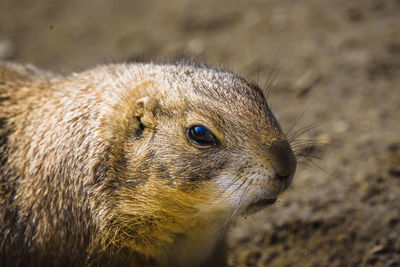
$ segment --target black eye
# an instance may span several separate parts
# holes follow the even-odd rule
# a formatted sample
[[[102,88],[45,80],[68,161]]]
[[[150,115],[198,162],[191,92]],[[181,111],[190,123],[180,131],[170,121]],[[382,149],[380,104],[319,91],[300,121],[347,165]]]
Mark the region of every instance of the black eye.
[[[212,146],[217,145],[217,140],[210,130],[203,126],[194,126],[189,128],[188,127],[187,133],[188,139],[193,143],[196,145],[205,147],[208,146]]]

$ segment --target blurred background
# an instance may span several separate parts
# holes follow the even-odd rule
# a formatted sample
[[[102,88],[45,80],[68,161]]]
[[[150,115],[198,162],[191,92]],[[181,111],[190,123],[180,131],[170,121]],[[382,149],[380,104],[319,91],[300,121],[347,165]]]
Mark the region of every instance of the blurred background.
[[[231,1],[227,0],[177,1],[106,1],[0,0],[0,59],[29,62],[41,67],[66,74],[106,62],[131,61],[172,61],[184,57],[226,68],[256,81],[262,86],[273,85],[268,101],[279,118],[284,129],[308,130],[301,139],[314,140],[320,145],[313,145],[300,152],[308,156],[301,159],[296,176],[291,187],[276,204],[254,215],[240,218],[227,234],[226,248],[217,250],[218,265],[236,266],[400,266],[400,0],[335,0],[263,0]],[[317,123],[316,128],[306,126]]]

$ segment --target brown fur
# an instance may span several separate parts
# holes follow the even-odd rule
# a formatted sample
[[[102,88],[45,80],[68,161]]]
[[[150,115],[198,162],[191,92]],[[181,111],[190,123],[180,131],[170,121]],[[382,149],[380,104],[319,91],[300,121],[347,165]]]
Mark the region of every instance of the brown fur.
[[[182,64],[173,65],[127,64],[101,66],[85,72],[64,77],[40,70],[30,65],[0,63],[0,266],[68,266],[101,265],[106,266],[187,265],[198,264],[207,257],[226,226],[238,215],[260,199],[273,199],[290,184],[295,168],[296,162],[289,146],[261,91],[255,84],[230,73],[205,67]],[[200,148],[190,143],[186,136],[186,128],[197,123],[207,124],[221,143],[216,147]]]

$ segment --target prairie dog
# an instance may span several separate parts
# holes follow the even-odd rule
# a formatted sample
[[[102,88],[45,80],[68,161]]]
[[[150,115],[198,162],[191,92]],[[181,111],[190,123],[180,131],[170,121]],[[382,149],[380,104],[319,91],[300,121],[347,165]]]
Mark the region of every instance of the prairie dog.
[[[289,144],[259,87],[254,83],[232,73],[208,67],[182,63],[161,65],[151,64],[116,64],[99,66],[87,71],[64,76],[41,70],[33,66],[2,62],[0,68],[0,266],[189,266],[198,264],[207,258],[224,229],[238,215],[273,203],[279,194],[289,186],[296,168],[296,159]]]

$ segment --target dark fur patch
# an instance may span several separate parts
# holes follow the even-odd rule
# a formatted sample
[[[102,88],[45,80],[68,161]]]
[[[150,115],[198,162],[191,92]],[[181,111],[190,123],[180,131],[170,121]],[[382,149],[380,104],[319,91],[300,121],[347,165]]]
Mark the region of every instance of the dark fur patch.
[[[4,97],[0,96],[0,106],[4,100],[5,101],[6,101],[10,99],[9,97]],[[1,124],[0,125],[1,128]],[[1,123],[1,120],[0,122]]]
[[[140,118],[138,121],[139,121],[139,125],[137,129],[136,129],[134,133],[134,137],[137,138],[141,136],[145,128],[145,126],[140,122]]]
[[[18,222],[18,211],[15,207],[13,208],[13,203],[16,190],[16,168],[10,168],[8,165],[9,152],[8,147],[8,138],[12,132],[12,128],[9,124],[6,118],[0,118],[0,207],[1,205],[0,214],[0,266],[16,266],[20,260],[14,261],[20,257],[16,255],[21,251],[22,238],[18,238],[17,231],[23,232],[24,230],[18,227],[17,220]]]
[[[10,130],[8,126],[7,128],[7,119],[5,118],[0,118],[0,181],[1,181],[6,178],[4,177],[6,176],[5,171],[6,163],[8,159],[8,150],[7,148],[8,138],[11,133],[11,128]]]
[[[107,154],[108,156],[108,150],[106,154],[106,155],[101,158],[100,160],[96,165],[94,169],[94,173],[93,178],[94,176],[93,184],[96,184],[104,180],[107,175],[107,174],[109,171],[108,163],[109,161]]]

